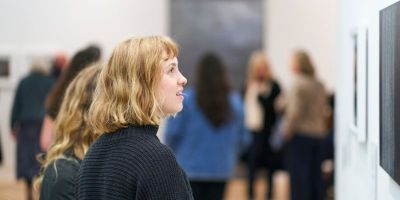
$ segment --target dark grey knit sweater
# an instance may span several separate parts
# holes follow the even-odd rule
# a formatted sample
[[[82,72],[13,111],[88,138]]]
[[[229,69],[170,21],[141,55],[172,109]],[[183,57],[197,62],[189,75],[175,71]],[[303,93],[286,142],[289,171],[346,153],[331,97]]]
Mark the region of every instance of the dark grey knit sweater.
[[[145,200],[149,199],[170,200],[182,200],[193,199],[192,192],[189,183],[185,174],[178,164],[171,150],[162,144],[160,142],[156,135],[158,128],[157,126],[130,126],[127,128],[118,130],[115,132],[102,135],[91,145],[80,167],[76,192],[77,199],[82,200],[118,200]]]

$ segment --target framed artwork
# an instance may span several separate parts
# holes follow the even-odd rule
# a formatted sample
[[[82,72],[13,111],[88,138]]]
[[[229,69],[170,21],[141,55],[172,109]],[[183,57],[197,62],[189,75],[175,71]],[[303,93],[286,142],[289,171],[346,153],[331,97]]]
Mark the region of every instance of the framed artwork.
[[[12,88],[13,85],[15,81],[15,73],[16,75],[15,68],[17,60],[17,57],[13,48],[0,48],[0,88],[4,89],[5,88]]]
[[[400,1],[388,7],[381,10],[380,13],[380,142],[380,164],[385,171],[400,185],[400,58],[399,54],[400,50],[400,40],[398,39],[400,36]]]
[[[368,121],[368,29],[363,27],[361,28],[357,28],[352,35],[353,47],[353,58],[352,72],[353,81],[352,79],[353,100],[352,98],[353,103],[351,128],[351,132],[356,135],[358,142],[366,142],[368,133],[367,123]]]
[[[3,56],[5,55],[1,56],[0,57],[0,77],[3,78],[9,78],[10,74],[11,61],[9,56]]]
[[[189,85],[193,83],[195,76],[195,70],[199,57],[206,52],[211,51],[219,55],[227,68],[232,85],[236,89],[242,89],[247,69],[247,63],[250,55],[253,51],[262,49],[263,39],[263,0],[236,0],[232,1],[220,0],[171,0],[170,7],[170,36],[178,42],[181,48],[179,59],[179,64],[183,74],[187,77]]]

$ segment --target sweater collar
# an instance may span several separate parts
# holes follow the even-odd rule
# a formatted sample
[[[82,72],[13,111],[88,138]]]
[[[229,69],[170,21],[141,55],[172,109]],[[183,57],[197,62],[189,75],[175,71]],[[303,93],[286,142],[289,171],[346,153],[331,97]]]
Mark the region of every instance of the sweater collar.
[[[130,130],[135,130],[135,132],[146,133],[156,135],[159,127],[158,125],[130,125],[125,129]]]
[[[106,138],[113,140],[114,139],[118,139],[130,137],[137,135],[151,135],[157,137],[157,133],[159,126],[157,125],[129,125],[125,128],[122,128],[117,130],[114,132],[110,133],[106,133],[101,136],[101,137]]]
[[[116,131],[116,133],[121,133],[119,134],[112,133],[111,135],[121,135],[122,137],[131,135],[142,134],[152,135],[156,136],[159,126],[157,125],[135,125],[131,124],[126,127]]]

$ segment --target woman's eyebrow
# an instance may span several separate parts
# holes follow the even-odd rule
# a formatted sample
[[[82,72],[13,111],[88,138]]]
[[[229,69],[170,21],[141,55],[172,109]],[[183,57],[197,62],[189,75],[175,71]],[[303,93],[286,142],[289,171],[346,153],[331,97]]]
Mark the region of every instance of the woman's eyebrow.
[[[178,62],[176,61],[172,61],[169,65],[169,66],[173,65],[174,66],[178,66]]]

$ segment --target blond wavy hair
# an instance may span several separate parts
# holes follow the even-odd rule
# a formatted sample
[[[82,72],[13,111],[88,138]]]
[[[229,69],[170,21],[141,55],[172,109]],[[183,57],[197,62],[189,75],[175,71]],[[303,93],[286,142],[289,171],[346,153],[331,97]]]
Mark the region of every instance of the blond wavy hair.
[[[158,125],[161,119],[160,110],[160,103],[158,100],[158,86],[162,76],[161,62],[178,55],[178,46],[171,38],[164,36],[148,36],[146,37],[137,37],[129,39],[117,45],[107,63],[102,70],[99,76],[98,83],[95,91],[94,98],[89,111],[89,118],[90,124],[95,132],[102,133],[109,133],[125,127],[131,124],[138,125]]]
[[[251,54],[248,64],[247,73],[247,81],[251,81],[257,79],[258,74],[258,70],[261,68],[263,68],[264,72],[263,76],[267,79],[265,80],[269,80],[273,79],[273,76],[270,67],[269,62],[266,57],[262,51],[256,51]]]
[[[61,105],[59,114],[55,121],[55,138],[54,142],[50,147],[46,155],[39,160],[42,165],[42,172],[44,172],[51,163],[57,159],[61,158],[65,158],[65,153],[71,149],[77,158],[82,159],[87,151],[91,143],[99,136],[93,132],[88,125],[88,112],[95,86],[97,77],[101,69],[101,65],[95,64],[81,71],[73,81],[71,82],[66,91],[64,99]],[[35,183],[35,188],[39,190],[43,179],[43,173],[37,179]]]

